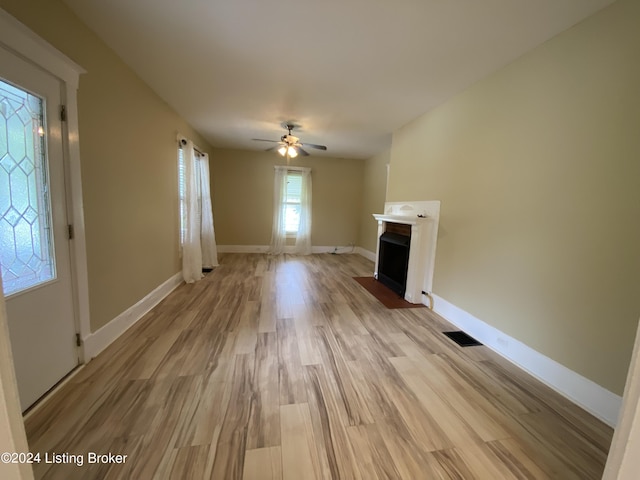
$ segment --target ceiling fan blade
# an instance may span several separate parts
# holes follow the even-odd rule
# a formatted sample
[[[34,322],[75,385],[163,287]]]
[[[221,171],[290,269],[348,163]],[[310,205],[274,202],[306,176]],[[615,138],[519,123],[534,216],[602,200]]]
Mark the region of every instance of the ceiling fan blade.
[[[323,145],[319,145],[307,143],[302,143],[301,145],[312,148],[326,151],[327,149],[327,147]]]
[[[278,146],[275,146],[268,148],[263,151],[267,151],[266,152],[272,151],[278,148]]]
[[[298,152],[302,155],[305,156],[309,156],[310,154],[306,151],[299,145],[296,145],[295,147]]]
[[[279,143],[281,142],[276,140],[258,139],[254,138],[250,140],[257,141],[259,141],[275,143]]]

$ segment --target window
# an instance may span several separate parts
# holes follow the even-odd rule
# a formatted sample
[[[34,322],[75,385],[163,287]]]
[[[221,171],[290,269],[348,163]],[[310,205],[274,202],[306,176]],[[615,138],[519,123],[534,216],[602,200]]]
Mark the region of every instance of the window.
[[[180,245],[183,245],[186,237],[186,207],[186,171],[183,151],[183,147],[181,145],[178,149],[178,176],[180,220]],[[198,205],[198,212],[200,212],[202,203],[202,193],[200,188],[200,178],[201,172],[199,167],[195,169],[197,191]],[[196,165],[200,167],[200,162],[196,161]],[[196,153],[196,158],[200,155]]]
[[[180,245],[183,245],[186,232],[186,197],[185,170],[183,150],[180,146],[178,149],[178,176],[179,198],[180,231]]]
[[[297,234],[300,220],[301,201],[302,179],[300,172],[287,172],[287,178],[286,193],[285,200],[283,204],[285,211],[285,228],[287,235],[292,235]]]
[[[310,168],[282,166],[276,165],[274,180],[274,202],[272,236],[270,244],[269,253],[276,254],[284,253],[285,249],[289,252],[294,253],[307,254],[311,253],[311,172]],[[295,247],[287,243],[295,238]]]

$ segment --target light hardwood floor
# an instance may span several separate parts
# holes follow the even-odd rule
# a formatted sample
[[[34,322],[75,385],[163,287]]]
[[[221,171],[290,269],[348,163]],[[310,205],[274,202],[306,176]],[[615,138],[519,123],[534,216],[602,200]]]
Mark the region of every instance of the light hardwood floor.
[[[257,254],[225,254],[219,267],[197,284],[181,286],[63,386],[25,421],[31,451],[82,454],[97,452],[129,455],[123,465],[36,464],[37,479],[281,479],[285,480],[364,479],[600,479],[613,433],[611,429],[484,347],[460,348],[440,333],[452,327],[426,308],[387,310],[350,277],[370,275],[374,264],[357,255],[270,256]]]

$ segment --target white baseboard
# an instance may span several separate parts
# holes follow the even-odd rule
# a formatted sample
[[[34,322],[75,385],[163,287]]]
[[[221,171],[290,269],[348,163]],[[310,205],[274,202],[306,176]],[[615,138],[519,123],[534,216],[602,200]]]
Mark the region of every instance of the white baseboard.
[[[178,286],[183,282],[182,272],[178,272],[152,291],[142,299],[95,332],[83,338],[84,358],[86,362],[97,355],[108,346],[154,307]]]
[[[216,250],[220,253],[267,253],[269,249],[269,245],[218,245]],[[312,246],[312,252],[313,254],[334,252],[336,246]],[[353,253],[357,253],[357,247],[354,249],[349,246],[338,246],[338,253],[352,253],[351,250],[353,249]],[[288,245],[285,249],[285,253],[293,253],[294,247]]]
[[[217,245],[217,249],[218,253],[266,253],[269,247],[266,245]]]
[[[356,253],[356,247],[346,246],[312,246],[312,253],[316,254],[317,253],[328,253],[347,254]]]
[[[615,428],[622,402],[622,398],[590,380],[584,377],[491,326],[433,293],[435,303],[434,311],[447,320],[494,351],[529,373],[588,412],[595,416],[610,426]]]
[[[358,254],[364,257],[373,262],[377,261],[376,260],[376,256],[375,252],[372,252],[361,247],[356,247],[355,251],[354,253]]]

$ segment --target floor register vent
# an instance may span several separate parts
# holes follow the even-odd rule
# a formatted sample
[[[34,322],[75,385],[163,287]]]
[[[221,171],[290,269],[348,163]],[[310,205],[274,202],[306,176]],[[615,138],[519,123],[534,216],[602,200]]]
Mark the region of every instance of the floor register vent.
[[[449,332],[443,332],[444,334],[459,345],[463,347],[478,346],[483,345],[481,343],[469,335],[462,331],[453,331]]]

